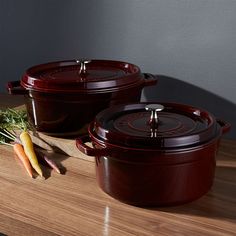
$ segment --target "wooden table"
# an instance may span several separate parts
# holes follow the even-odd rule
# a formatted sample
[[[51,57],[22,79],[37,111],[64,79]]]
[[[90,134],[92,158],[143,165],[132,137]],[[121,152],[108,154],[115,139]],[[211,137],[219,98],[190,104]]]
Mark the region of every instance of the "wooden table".
[[[5,146],[0,146],[0,235],[45,235],[108,235],[112,236],[121,235],[202,235],[236,235],[236,140],[222,140],[217,158],[216,174],[213,187],[205,196],[194,202],[180,206],[174,207],[150,208],[141,208],[124,204],[112,198],[100,190],[96,184],[94,162],[78,158],[60,155],[55,157],[67,170],[65,175],[59,175],[45,168],[49,176],[46,180],[38,178],[34,179],[29,178],[14,155],[11,147]],[[22,101],[17,97],[0,95],[0,107],[19,105]]]

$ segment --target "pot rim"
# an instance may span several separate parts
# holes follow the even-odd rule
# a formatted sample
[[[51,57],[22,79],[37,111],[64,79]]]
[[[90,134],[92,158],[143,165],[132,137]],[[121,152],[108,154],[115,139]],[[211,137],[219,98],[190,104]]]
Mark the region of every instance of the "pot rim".
[[[147,165],[154,164],[167,166],[166,165],[184,164],[199,161],[204,161],[208,158],[207,151],[213,151],[216,156],[218,148],[220,142],[221,134],[210,140],[206,143],[197,146],[184,148],[180,149],[173,149],[169,150],[163,149],[148,149],[128,147],[123,146],[114,144],[106,143],[102,142],[95,137],[91,135],[86,135],[76,139],[76,145],[79,150],[86,155],[95,157],[98,162],[100,157],[110,159],[119,162],[132,164],[139,165]],[[94,147],[87,146],[86,142],[91,141]],[[205,152],[204,156],[198,154],[200,152]],[[212,159],[212,154],[208,157]]]
[[[84,94],[99,94],[112,93],[114,92],[126,90],[135,87],[143,87],[144,82],[141,80],[134,84],[127,85],[125,86],[115,87],[112,89],[97,89],[83,90],[85,89],[77,90],[60,90],[42,89],[32,88],[21,81],[20,82],[21,86],[27,91],[31,91],[35,92],[53,94],[77,94],[75,93]]]

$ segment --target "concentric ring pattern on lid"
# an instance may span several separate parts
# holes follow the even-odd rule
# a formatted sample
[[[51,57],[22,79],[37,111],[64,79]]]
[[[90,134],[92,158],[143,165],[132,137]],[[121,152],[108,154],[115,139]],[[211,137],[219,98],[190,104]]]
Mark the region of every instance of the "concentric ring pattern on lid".
[[[210,140],[216,136],[218,131],[215,119],[209,112],[201,109],[186,105],[173,103],[169,103],[151,104],[163,107],[156,112],[148,107],[150,104],[146,103],[135,104],[121,105],[106,109],[97,115],[90,132],[94,136],[99,140],[110,144],[119,145],[136,148],[177,148],[202,144]]]
[[[106,60],[73,60],[69,61],[65,61],[53,62],[39,65],[29,68],[23,76],[21,82],[22,87],[36,91],[45,92],[76,92],[87,93],[112,92],[124,88],[142,83],[144,78],[139,68],[135,65],[126,62]]]

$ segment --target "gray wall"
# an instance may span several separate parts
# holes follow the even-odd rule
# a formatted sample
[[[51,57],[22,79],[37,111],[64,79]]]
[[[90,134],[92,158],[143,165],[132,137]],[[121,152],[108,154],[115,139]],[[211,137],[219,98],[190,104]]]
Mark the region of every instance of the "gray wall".
[[[139,65],[143,71],[161,75],[158,86],[145,89],[142,100],[166,100],[182,102],[202,107],[227,120],[233,124],[233,130],[225,137],[236,138],[236,84],[236,72],[235,68],[236,60],[236,0],[97,0],[36,0],[0,0],[0,92],[5,91],[5,81],[18,80],[25,69],[33,65],[55,60],[70,59],[85,57],[90,58],[123,60]]]

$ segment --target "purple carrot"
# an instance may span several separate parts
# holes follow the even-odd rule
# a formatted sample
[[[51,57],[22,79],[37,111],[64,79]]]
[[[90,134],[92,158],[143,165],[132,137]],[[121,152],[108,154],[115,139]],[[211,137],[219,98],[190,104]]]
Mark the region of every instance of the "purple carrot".
[[[55,160],[51,160],[53,159],[47,157],[44,153],[43,151],[38,148],[34,149],[36,150],[37,154],[38,157],[40,162],[43,164],[47,164],[49,166],[58,173],[61,174],[61,170],[60,169],[54,161]]]
[[[45,160],[50,167],[58,173],[61,174],[61,172],[57,165],[56,164],[53,160],[48,158],[47,156],[43,155],[44,160]]]

